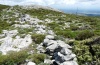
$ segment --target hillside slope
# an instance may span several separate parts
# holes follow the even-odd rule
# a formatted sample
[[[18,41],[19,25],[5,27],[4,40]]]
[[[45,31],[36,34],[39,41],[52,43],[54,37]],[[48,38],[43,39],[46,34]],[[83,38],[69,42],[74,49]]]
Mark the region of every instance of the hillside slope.
[[[78,65],[73,63],[76,61],[74,58],[78,58],[77,59],[78,64],[81,65],[100,65],[100,24],[100,18],[96,17],[81,16],[70,14],[66,14],[55,9],[47,7],[32,5],[34,6],[11,6],[4,9],[0,12],[0,49],[1,53],[0,56],[2,59],[0,58],[0,65],[5,65],[5,64],[9,65],[13,65],[15,64],[19,65],[27,62],[24,60],[28,59],[28,61],[32,61],[36,63],[36,64],[45,65],[47,65],[42,63],[43,61],[44,63],[44,59],[49,59],[49,60],[54,58],[55,61],[54,65],[56,65],[55,63],[57,63],[59,65],[63,64],[66,65],[67,63],[71,63],[67,60],[70,60],[72,64],[70,65]],[[63,61],[59,60],[61,61],[58,60],[60,55],[58,53],[58,55],[54,52],[60,52],[60,53],[64,55]],[[48,61],[49,63],[45,62],[49,65],[50,65],[50,62]],[[73,49],[72,50],[72,52],[71,52],[69,48]],[[52,57],[51,59],[49,55],[53,56]],[[0,8],[2,7],[0,4]],[[59,48],[61,48],[60,51],[59,50]],[[76,53],[76,57],[74,57],[75,55]],[[10,57],[8,56],[13,55]],[[65,61],[66,60],[68,62],[65,62]],[[65,64],[63,63],[64,62],[66,63]],[[69,56],[66,55],[68,54]],[[52,44],[51,42],[52,40]],[[63,46],[64,44],[65,46]],[[66,46],[66,48],[64,47]],[[49,52],[48,50],[49,48]],[[53,48],[53,52],[52,50]],[[56,54],[56,58],[55,56]],[[20,57],[20,61],[19,59]],[[68,59],[66,59],[67,57]]]

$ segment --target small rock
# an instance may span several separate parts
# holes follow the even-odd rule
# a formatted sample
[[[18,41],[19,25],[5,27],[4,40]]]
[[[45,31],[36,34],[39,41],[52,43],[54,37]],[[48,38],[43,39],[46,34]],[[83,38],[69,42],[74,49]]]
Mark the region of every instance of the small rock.
[[[46,38],[47,39],[53,40],[54,38],[55,37],[51,35],[47,35]]]
[[[33,62],[28,62],[27,65],[37,65]]]
[[[61,65],[78,65],[76,61],[67,61],[60,64]]]
[[[49,59],[44,59],[44,63],[51,64],[53,63],[53,61]]]
[[[67,44],[63,41],[59,40],[57,40],[57,44],[58,43],[60,47],[65,48],[73,48],[71,46]]]
[[[61,53],[64,55],[67,55],[72,53],[72,51],[66,48],[62,48],[60,52]]]

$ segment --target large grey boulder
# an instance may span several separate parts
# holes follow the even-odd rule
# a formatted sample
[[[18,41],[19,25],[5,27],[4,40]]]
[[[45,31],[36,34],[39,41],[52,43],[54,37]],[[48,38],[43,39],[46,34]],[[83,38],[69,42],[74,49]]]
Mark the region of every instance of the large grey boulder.
[[[43,44],[43,45],[47,47],[47,46],[50,41],[49,39],[44,39]]]
[[[60,52],[61,54],[65,55],[69,55],[73,52],[67,48],[62,48]]]
[[[65,48],[73,48],[71,46],[67,44],[63,41],[59,40],[57,40],[57,44],[58,43],[60,47]]]
[[[59,45],[57,44],[53,44],[49,46],[47,48],[46,46],[46,51],[49,55],[53,55],[53,54],[58,47],[59,49]]]

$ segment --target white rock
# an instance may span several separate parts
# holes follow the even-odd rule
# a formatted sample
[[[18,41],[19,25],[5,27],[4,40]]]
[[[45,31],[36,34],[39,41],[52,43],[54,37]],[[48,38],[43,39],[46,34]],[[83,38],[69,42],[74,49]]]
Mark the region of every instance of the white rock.
[[[53,61],[49,59],[44,59],[44,63],[51,64],[53,63]]]
[[[37,65],[33,62],[28,62],[27,65]]]
[[[69,55],[73,52],[67,48],[62,48],[60,52],[60,53],[64,55],[68,55],[69,53]]]
[[[49,41],[47,45],[47,47],[51,45],[58,45],[57,42],[58,41],[50,40]]]
[[[50,46],[46,47],[46,51],[51,55],[53,55],[51,54],[55,52],[54,51],[60,46],[57,44],[51,44],[53,45],[48,45]]]
[[[36,48],[38,51],[38,53],[44,53],[46,51],[42,48],[44,47],[40,45]]]
[[[60,46],[63,48],[73,48],[71,46],[67,44],[63,41],[59,40],[57,40],[57,42],[59,45]]]
[[[48,34],[50,35],[54,35],[54,32],[52,30],[48,30]]]
[[[52,40],[54,39],[54,36],[50,35],[48,35],[44,38]]]
[[[76,61],[67,61],[60,64],[61,65],[78,65]]]
[[[48,39],[44,39],[43,43],[49,43],[51,41]]]

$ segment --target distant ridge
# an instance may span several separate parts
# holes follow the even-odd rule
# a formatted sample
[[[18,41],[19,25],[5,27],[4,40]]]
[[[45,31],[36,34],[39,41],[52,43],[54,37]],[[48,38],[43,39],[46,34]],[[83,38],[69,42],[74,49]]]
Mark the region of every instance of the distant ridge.
[[[51,10],[59,12],[63,12],[57,9],[52,8],[48,6],[35,5],[20,5],[22,8],[27,9],[42,9],[40,8],[44,9]]]

